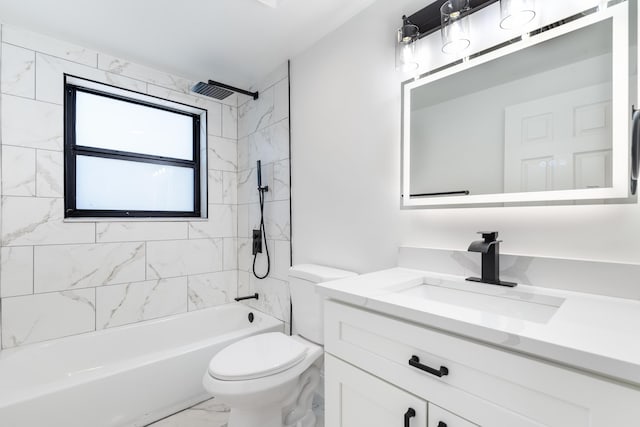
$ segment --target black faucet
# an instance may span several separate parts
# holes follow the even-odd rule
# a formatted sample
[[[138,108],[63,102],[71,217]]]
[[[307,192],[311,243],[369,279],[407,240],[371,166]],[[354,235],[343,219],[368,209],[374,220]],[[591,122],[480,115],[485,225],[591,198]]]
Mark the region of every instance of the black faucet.
[[[499,245],[502,240],[497,240],[498,232],[493,231],[489,232],[477,232],[482,235],[484,240],[472,242],[467,251],[474,252],[480,252],[482,257],[481,278],[474,277],[470,277],[465,280],[471,281],[497,285],[511,287],[517,286],[517,283],[501,281],[499,277],[500,270],[499,265]]]

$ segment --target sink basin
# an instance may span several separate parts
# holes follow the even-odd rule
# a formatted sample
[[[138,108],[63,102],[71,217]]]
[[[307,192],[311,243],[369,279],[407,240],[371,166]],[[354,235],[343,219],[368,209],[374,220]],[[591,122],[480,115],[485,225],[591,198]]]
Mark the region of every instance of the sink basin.
[[[537,323],[547,323],[557,311],[565,299],[551,296],[535,294],[515,288],[503,288],[494,285],[478,284],[461,280],[460,282],[443,280],[442,283],[429,283],[429,279],[425,279],[423,283],[410,288],[398,291],[397,294],[413,299],[421,299],[479,311]]]

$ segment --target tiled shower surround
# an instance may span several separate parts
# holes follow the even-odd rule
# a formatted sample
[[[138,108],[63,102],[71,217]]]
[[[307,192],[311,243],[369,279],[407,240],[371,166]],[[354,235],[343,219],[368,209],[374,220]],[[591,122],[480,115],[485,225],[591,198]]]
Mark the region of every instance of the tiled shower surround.
[[[258,286],[247,277],[249,255],[246,250],[250,218],[255,218],[255,173],[246,161],[264,148],[254,146],[254,152],[239,150],[238,137],[242,138],[240,147],[258,143],[255,134],[265,132],[286,133],[285,142],[278,136],[267,141],[278,141],[286,146],[286,155],[265,148],[271,157],[263,159],[275,192],[268,194],[267,231],[273,238],[274,253],[287,253],[274,270],[274,277],[285,278],[289,246],[288,127],[281,129],[288,114],[288,104],[281,104],[278,85],[265,86],[264,96],[257,102],[242,98],[240,127],[238,123],[238,96],[234,95],[220,102],[190,93],[193,81],[43,36],[4,25],[1,29],[1,140],[2,144],[0,281],[1,343],[3,349],[185,312],[231,302],[238,293],[239,278],[243,293],[249,285],[265,294],[258,307],[287,321],[288,293],[285,280],[269,280]],[[208,109],[208,219],[187,221],[173,220],[105,221],[63,220],[63,77],[64,73]],[[286,168],[286,179],[282,178],[281,168]]]

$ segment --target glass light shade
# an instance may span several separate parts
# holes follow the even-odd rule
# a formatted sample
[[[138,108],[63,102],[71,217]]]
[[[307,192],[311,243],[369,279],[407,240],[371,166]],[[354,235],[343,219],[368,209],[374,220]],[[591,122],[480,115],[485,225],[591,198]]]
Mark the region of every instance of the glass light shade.
[[[416,70],[419,66],[416,54],[417,34],[417,27],[413,25],[406,25],[399,29],[398,28],[396,47],[396,70],[406,72]],[[407,31],[407,27],[415,27],[415,36],[412,36],[412,31]]]
[[[470,38],[470,29],[469,20],[465,14],[469,9],[469,0],[449,0],[441,6],[441,20],[442,50],[444,53],[453,54],[463,51],[469,47],[471,43]]]
[[[524,27],[531,22],[532,22],[536,15],[535,6],[535,0],[500,0],[501,22],[500,27],[507,30],[516,30]]]

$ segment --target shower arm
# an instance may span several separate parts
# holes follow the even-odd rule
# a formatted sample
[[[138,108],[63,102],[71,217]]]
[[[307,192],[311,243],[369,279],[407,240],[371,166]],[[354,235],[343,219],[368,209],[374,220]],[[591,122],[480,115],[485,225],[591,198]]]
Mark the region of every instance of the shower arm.
[[[218,82],[212,80],[208,80],[208,84],[211,85],[220,87],[226,89],[249,96],[251,96],[256,101],[259,97],[259,93],[258,91],[254,92],[252,92],[238,88]]]

